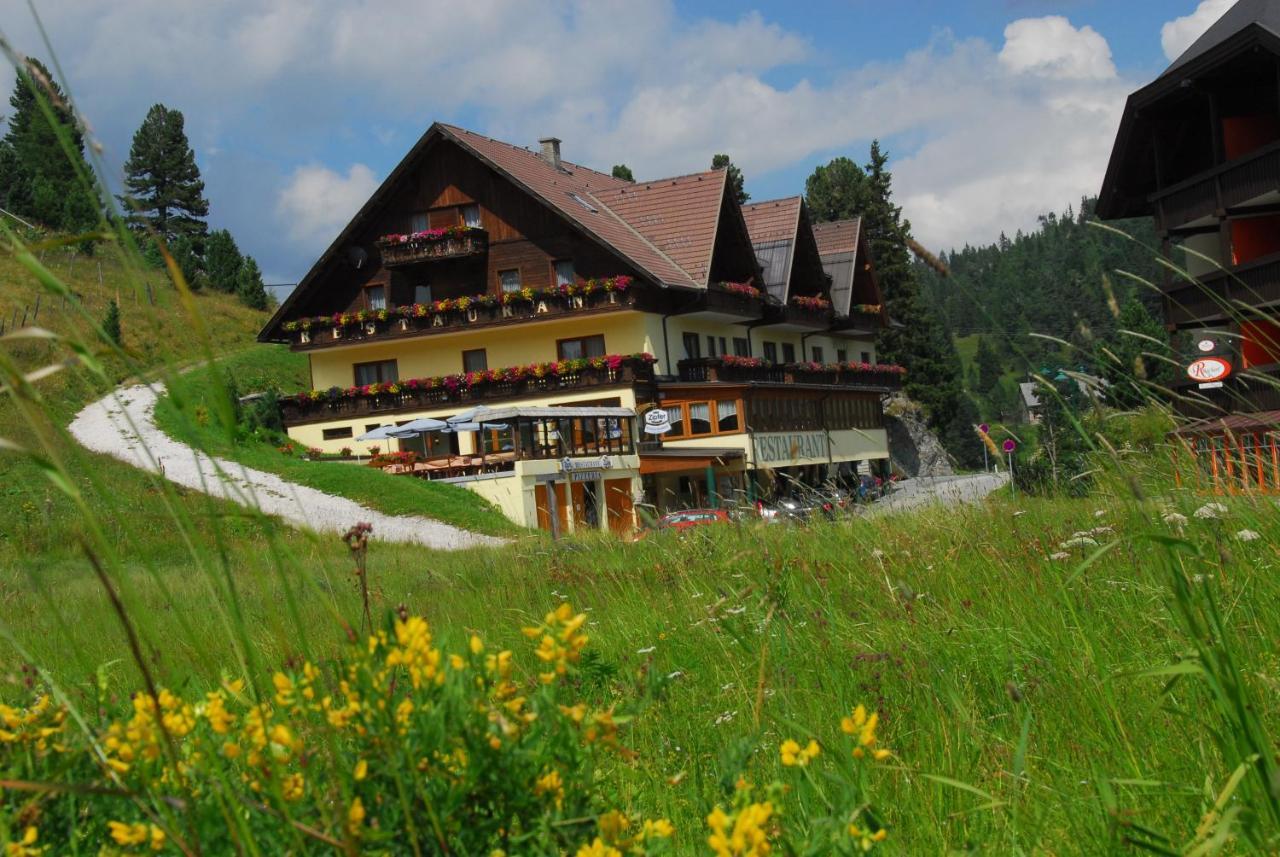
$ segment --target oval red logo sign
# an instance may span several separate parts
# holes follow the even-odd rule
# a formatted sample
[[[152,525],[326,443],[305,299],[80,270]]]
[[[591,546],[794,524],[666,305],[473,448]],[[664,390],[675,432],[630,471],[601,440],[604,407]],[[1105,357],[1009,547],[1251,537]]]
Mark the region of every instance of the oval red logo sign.
[[[1227,360],[1217,357],[1204,357],[1191,362],[1187,368],[1187,374],[1191,379],[1201,382],[1208,382],[1219,381],[1228,377],[1231,372],[1231,365]]]

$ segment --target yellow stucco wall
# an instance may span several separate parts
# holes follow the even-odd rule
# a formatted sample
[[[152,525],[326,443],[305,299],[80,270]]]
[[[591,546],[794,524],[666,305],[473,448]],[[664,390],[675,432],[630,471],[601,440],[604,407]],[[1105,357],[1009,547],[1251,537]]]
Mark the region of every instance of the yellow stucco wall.
[[[459,373],[463,370],[462,351],[485,348],[488,367],[493,369],[557,359],[557,339],[604,335],[606,353],[628,354],[647,351],[653,353],[657,346],[648,337],[643,312],[622,312],[524,323],[502,327],[433,334],[398,341],[327,347],[310,353],[313,385],[318,390],[334,386],[345,387],[354,384],[353,364],[392,359],[398,360],[398,374],[401,379]]]

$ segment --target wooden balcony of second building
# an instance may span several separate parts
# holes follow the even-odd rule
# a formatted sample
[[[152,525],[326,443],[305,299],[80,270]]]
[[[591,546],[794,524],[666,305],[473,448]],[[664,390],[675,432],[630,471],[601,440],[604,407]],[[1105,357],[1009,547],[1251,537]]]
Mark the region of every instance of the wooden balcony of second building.
[[[439,260],[464,258],[483,254],[488,251],[488,232],[478,227],[454,226],[440,229],[431,229],[416,233],[384,235],[376,242],[384,267],[393,268]]]
[[[904,371],[901,367],[887,364],[839,363],[828,364],[810,363],[774,364],[759,358],[725,356],[721,358],[702,358],[681,360],[678,364],[678,381],[685,383],[717,383],[792,386],[828,386],[852,389],[893,391],[901,387]]]

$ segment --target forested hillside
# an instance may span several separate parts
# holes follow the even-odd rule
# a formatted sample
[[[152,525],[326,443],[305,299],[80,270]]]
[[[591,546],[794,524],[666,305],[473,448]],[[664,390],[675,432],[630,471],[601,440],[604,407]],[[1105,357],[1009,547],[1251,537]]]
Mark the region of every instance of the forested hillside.
[[[923,263],[915,264],[924,299],[971,360],[964,379],[966,388],[977,400],[985,419],[1008,419],[1016,402],[1016,379],[1043,368],[1078,368],[1116,379],[1131,371],[1136,339],[1119,331],[1135,329],[1161,338],[1157,293],[1120,272],[1158,283],[1157,241],[1152,223],[1144,219],[1108,224],[1124,232],[1125,236],[1092,224],[1094,200],[1086,198],[1079,209],[1041,216],[1039,229],[1026,235],[1020,231],[1011,239],[1002,234],[996,243],[978,247],[970,246],[940,254],[950,273],[945,277]],[[1122,358],[1123,367],[1099,351],[1105,347]]]

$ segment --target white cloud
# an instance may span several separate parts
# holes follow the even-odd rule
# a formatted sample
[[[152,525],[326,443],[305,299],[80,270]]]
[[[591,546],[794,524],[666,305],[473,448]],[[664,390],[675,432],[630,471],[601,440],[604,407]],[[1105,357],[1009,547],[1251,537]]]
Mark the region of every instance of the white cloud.
[[[1235,0],[1203,0],[1191,14],[1166,22],[1161,29],[1161,45],[1166,58],[1172,61],[1177,59],[1193,42],[1234,5]]]
[[[753,13],[726,20],[685,19],[672,1],[568,0],[531,7],[520,0],[243,0],[198,4],[156,0],[117,0],[94,8],[90,27],[81,2],[54,4],[41,10],[79,103],[102,131],[111,158],[121,163],[136,124],[155,100],[183,110],[209,187],[214,213],[270,270],[301,272],[375,188],[378,179],[433,119],[460,121],[493,136],[529,145],[548,132],[563,138],[566,158],[606,169],[625,161],[643,178],[706,169],[713,152],[728,152],[747,173],[748,187],[763,180],[784,193],[800,192],[803,172],[837,152],[862,160],[873,136],[889,141],[896,191],[921,240],[935,247],[993,239],[999,232],[1034,227],[1036,215],[1097,191],[1125,94],[1134,86],[1118,77],[1107,42],[1098,32],[1055,16],[1011,22],[1002,45],[940,33],[899,60],[852,66],[848,53],[822,55],[808,39]],[[0,0],[7,35],[19,46],[39,45],[22,0]],[[779,83],[776,71],[800,62],[836,76]],[[776,175],[802,175],[783,186]]]
[[[1058,79],[1104,79],[1114,77],[1116,73],[1109,46],[1105,38],[1091,27],[1076,28],[1063,16],[1047,16],[1039,18],[1025,18],[1010,23],[1004,30],[1005,44],[999,55],[1000,62],[1013,73],[1030,73]]]
[[[295,170],[278,196],[276,209],[292,239],[312,249],[319,249],[332,240],[378,186],[379,182],[370,168],[358,163],[350,167],[345,176],[321,165],[313,164],[300,167]]]

